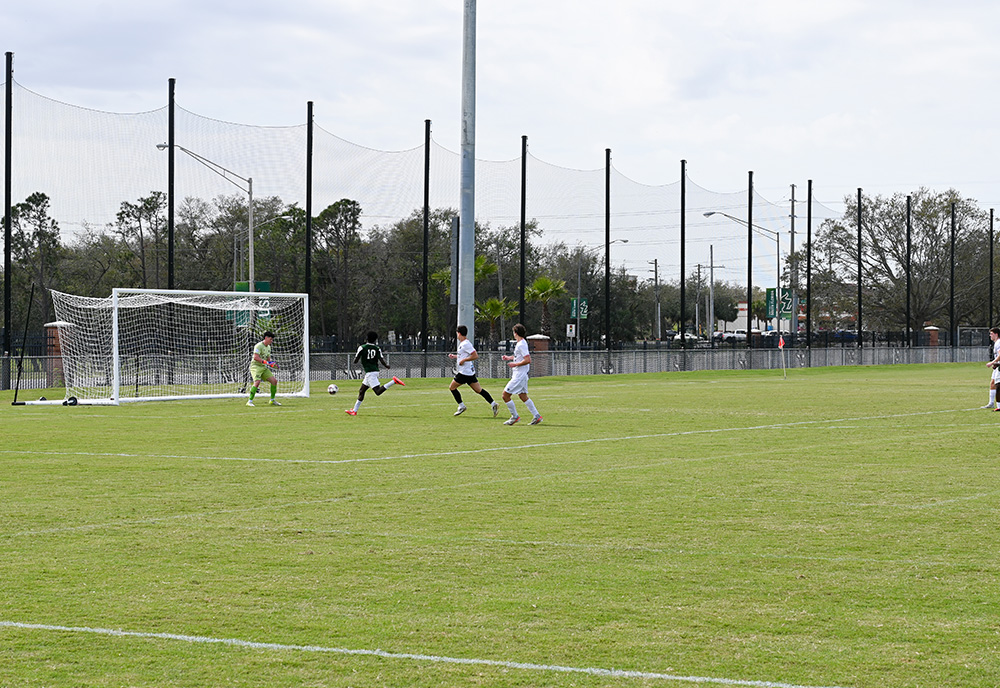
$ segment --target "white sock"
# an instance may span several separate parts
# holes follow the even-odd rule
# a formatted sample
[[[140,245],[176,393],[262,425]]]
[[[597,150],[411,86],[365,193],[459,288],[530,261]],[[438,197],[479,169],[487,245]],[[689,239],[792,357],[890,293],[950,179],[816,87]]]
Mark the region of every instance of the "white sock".
[[[532,400],[530,398],[524,402],[529,411],[532,413],[533,417],[538,417],[539,414]]]
[[[518,416],[515,405],[513,400],[505,402],[505,403],[510,412],[511,416],[514,417]]]
[[[991,406],[996,404],[996,397],[997,391],[995,388],[990,390],[989,399],[989,405],[992,405]]]
[[[396,384],[394,380],[391,380],[386,383],[382,386],[386,389]]]
[[[354,409],[355,413],[360,409],[362,402],[359,400],[355,402]]]

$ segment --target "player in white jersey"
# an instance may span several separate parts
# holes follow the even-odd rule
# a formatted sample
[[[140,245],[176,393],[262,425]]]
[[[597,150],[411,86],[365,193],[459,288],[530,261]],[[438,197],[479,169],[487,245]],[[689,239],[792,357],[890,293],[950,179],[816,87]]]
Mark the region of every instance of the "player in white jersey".
[[[468,384],[474,392],[480,395],[490,404],[494,417],[498,415],[499,405],[492,397],[488,391],[483,388],[478,381],[474,362],[478,359],[478,355],[471,341],[467,338],[468,328],[464,325],[458,325],[456,333],[458,341],[457,353],[447,355],[456,361],[456,373],[450,386],[450,390],[458,404],[455,416],[461,415],[467,408],[463,401],[459,388],[463,384]]]
[[[991,349],[994,358],[987,365],[992,371],[990,385],[989,400],[988,404],[982,407],[984,409],[990,409],[996,411],[1000,411],[1000,407],[998,407],[996,398],[997,392],[997,385],[1000,380],[1000,327],[994,327],[990,329]]]
[[[527,342],[525,338],[526,330],[523,324],[518,323],[513,328],[513,332],[516,342],[513,356],[502,356],[512,371],[512,375],[503,392],[502,397],[512,416],[503,425],[515,425],[520,419],[511,395],[517,394],[521,400],[532,414],[533,418],[530,424],[535,425],[542,422],[542,418],[528,394],[528,382],[531,358]]]

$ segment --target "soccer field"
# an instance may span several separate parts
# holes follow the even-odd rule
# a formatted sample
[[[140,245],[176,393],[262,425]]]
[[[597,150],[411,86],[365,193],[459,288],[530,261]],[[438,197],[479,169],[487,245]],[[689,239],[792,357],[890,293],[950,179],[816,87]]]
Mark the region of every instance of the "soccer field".
[[[984,365],[944,364],[781,371],[729,371],[531,380],[531,393],[545,421],[508,426],[478,396],[462,388],[469,410],[458,418],[445,380],[414,380],[367,399],[356,419],[345,415],[355,396],[355,382],[343,382],[336,398],[313,382],[311,398],[249,408],[240,400],[147,403],[112,407],[10,406],[11,392],[0,393],[0,420],[6,441],[0,452],[0,686],[671,686],[700,685],[836,687],[996,686],[1000,678],[999,414],[983,411],[989,376]],[[483,383],[498,398],[503,380]]]

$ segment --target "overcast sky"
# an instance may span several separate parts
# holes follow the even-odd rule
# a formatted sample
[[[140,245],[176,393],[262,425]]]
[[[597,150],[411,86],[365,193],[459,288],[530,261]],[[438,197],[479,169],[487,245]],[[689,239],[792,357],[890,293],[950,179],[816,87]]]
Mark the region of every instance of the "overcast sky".
[[[745,189],[748,170],[753,170],[757,190],[772,202],[783,202],[793,182],[801,199],[808,179],[814,179],[817,199],[835,208],[860,186],[871,195],[953,187],[987,207],[1000,207],[1000,142],[996,139],[1000,90],[1000,3],[983,0],[839,0],[825,3],[784,0],[681,2],[666,0],[486,0],[478,3],[476,158],[505,161],[519,157],[521,135],[527,135],[533,157],[575,170],[602,168],[607,147],[619,172],[644,184],[677,182],[682,158],[694,183],[719,192]],[[456,152],[460,149],[463,0],[242,0],[8,0],[0,5],[3,51],[14,52],[15,81],[34,92],[75,105],[114,112],[141,112],[165,106],[168,78],[176,78],[178,105],[206,117],[253,125],[294,125],[306,121],[306,101],[314,101],[317,125],[349,141],[374,149],[399,150],[422,146],[424,119],[432,119],[434,141]]]

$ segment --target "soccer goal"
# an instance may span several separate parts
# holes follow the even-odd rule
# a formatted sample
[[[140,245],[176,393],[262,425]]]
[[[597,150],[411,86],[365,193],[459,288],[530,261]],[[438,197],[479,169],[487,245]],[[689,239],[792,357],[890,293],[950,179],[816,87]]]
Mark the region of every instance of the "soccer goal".
[[[84,404],[118,404],[122,402],[239,397],[247,393],[251,380],[249,370],[253,347],[268,329],[276,334],[271,355],[276,362],[280,396],[309,396],[308,296],[304,294],[256,292],[224,292],[140,289],[114,289],[110,298],[83,297],[51,291],[57,317],[68,401]]]

